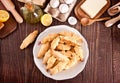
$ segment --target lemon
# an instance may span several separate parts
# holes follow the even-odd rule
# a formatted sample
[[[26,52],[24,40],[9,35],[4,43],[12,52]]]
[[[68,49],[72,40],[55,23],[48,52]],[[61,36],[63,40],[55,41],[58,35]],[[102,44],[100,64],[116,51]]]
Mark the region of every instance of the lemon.
[[[41,23],[45,26],[50,26],[53,20],[52,21],[52,16],[49,14],[44,14],[41,18]]]
[[[5,10],[0,10],[0,22],[6,22],[9,18],[10,17],[9,13]]]

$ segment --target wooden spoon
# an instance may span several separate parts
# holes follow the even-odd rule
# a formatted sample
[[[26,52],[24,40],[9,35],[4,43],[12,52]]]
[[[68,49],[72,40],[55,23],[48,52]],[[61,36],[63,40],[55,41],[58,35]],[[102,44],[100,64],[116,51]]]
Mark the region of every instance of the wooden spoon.
[[[108,14],[111,16],[115,15],[120,12],[120,2],[118,2],[118,3],[114,5],[108,9]]]
[[[109,9],[108,11],[109,15],[113,16],[114,15],[115,15],[120,12],[120,6],[116,6],[114,7]]]
[[[104,18],[92,19],[87,18],[83,18],[81,19],[81,23],[83,26],[90,25],[95,22],[97,21],[101,21],[110,19],[110,17],[104,17]]]
[[[105,22],[105,26],[108,27],[110,27],[118,21],[120,20],[120,15],[116,17]]]

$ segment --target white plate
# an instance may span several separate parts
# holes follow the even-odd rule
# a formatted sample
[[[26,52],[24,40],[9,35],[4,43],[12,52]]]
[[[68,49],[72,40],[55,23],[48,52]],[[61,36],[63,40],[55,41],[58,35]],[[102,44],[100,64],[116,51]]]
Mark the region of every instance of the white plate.
[[[34,61],[35,63],[38,68],[42,73],[43,74],[47,77],[51,78],[55,80],[61,80],[70,79],[76,76],[83,70],[85,66],[89,55],[89,51],[87,42],[83,36],[80,34],[82,33],[80,33],[75,29],[71,27],[64,25],[60,25],[56,26],[53,26],[48,28],[39,34],[39,35],[35,43],[33,50]],[[52,33],[56,33],[64,30],[74,32],[74,33],[79,35],[83,40],[83,42],[82,47],[84,51],[83,50],[84,54],[84,61],[77,64],[73,67],[69,69],[58,73],[54,75],[50,75],[50,73],[46,71],[45,67],[46,66],[42,64],[42,59],[38,59],[37,56],[38,52],[40,48],[39,42],[40,42],[42,38],[43,38],[49,34]]]

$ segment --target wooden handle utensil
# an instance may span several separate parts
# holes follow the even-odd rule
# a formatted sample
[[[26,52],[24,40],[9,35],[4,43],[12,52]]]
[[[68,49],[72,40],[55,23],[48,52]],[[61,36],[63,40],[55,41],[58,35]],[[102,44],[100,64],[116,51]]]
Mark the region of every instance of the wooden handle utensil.
[[[15,5],[13,4],[11,0],[1,0],[2,4],[4,5],[7,10],[11,12],[18,23],[22,23],[23,21],[23,19],[18,13],[15,9]]]
[[[120,2],[118,2],[118,3],[114,5],[108,9],[108,14],[111,16],[113,16],[119,13],[120,11]]]
[[[110,27],[118,21],[120,20],[120,15],[116,17],[105,22],[105,26],[108,27]]]
[[[83,18],[81,19],[81,23],[83,26],[90,25],[95,22],[97,21],[101,21],[108,20],[111,18],[109,17],[105,17],[103,18],[91,19],[87,18]]]

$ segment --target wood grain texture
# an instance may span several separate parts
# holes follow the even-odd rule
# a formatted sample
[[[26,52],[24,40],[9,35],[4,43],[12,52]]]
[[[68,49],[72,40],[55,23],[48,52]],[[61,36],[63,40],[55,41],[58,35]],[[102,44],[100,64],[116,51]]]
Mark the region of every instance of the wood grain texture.
[[[120,63],[119,65],[120,61],[120,29],[117,28],[117,25],[115,25],[111,28],[114,28],[112,30],[112,34],[113,42],[112,40],[113,48],[113,73],[114,79],[114,83],[120,83]],[[112,0],[112,5],[117,4],[115,2],[119,1],[120,3],[120,0],[114,0],[113,2]],[[116,24],[120,23],[120,21],[116,23]]]
[[[89,47],[89,55],[90,53],[85,69],[81,73],[74,78],[72,79],[60,81],[56,81],[46,77],[42,74],[34,64],[32,52],[34,43],[24,50],[20,51],[19,47],[22,41],[28,34],[37,29],[41,32],[47,28],[43,26],[39,23],[33,25],[25,22],[24,20],[24,23],[20,24],[17,25],[17,29],[15,32],[8,36],[4,39],[0,39],[0,83],[120,83],[120,29],[118,29],[116,25],[120,22],[118,22],[113,26],[111,28],[107,28],[104,26],[104,22],[97,22],[89,26],[85,27],[81,26],[82,25],[78,22],[75,26],[71,26],[75,28],[80,32],[81,32],[86,39],[88,43]],[[20,3],[16,0],[12,0],[16,6],[17,11],[20,13],[20,7],[23,6],[23,3]],[[67,22],[63,23],[60,22],[54,19],[52,24],[51,26],[64,24],[70,26]],[[111,0],[112,5],[116,4],[119,0]],[[107,12],[105,12],[105,14],[101,17],[108,16]],[[73,13],[72,11],[71,16],[74,16],[74,12]],[[80,0],[78,0],[79,3]]]
[[[114,48],[113,55],[113,67],[114,79],[114,83],[119,83],[120,81],[120,63],[119,65],[120,61],[120,37],[119,39],[120,34],[120,30],[117,29],[113,29],[113,34],[114,32],[113,37],[113,50]],[[113,27],[115,28],[115,26]]]

